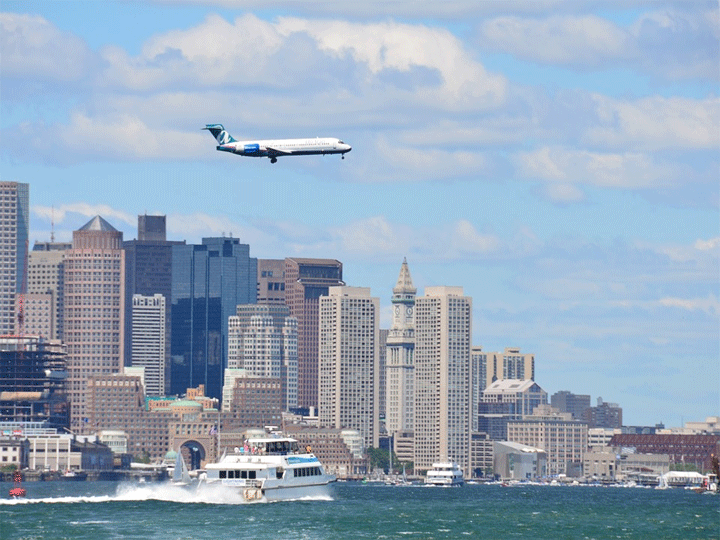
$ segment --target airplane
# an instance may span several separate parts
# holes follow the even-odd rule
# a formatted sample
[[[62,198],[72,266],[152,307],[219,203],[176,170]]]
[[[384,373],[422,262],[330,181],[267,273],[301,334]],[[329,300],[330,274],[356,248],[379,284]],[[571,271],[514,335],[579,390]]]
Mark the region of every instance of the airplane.
[[[326,154],[341,154],[343,160],[345,154],[353,148],[339,139],[333,138],[298,139],[289,139],[246,141],[239,141],[232,137],[225,129],[222,124],[207,124],[204,130],[209,130],[218,142],[217,150],[228,152],[243,156],[258,157],[268,157],[272,163],[276,163],[279,156],[288,156]]]

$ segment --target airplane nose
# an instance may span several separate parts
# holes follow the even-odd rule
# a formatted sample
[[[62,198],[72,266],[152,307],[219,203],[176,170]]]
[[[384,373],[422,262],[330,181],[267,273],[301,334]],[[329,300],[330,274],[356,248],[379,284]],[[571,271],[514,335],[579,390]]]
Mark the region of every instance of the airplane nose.
[[[345,151],[348,152],[352,150],[352,147],[350,145],[346,144],[344,145],[345,147]]]

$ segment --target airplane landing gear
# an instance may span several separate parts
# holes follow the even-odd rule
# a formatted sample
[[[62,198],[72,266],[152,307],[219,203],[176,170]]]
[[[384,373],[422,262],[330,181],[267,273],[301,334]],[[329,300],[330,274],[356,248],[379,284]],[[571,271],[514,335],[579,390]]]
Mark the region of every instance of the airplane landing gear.
[[[277,158],[276,157],[272,157],[270,160],[273,164],[277,162]]]
[[[345,155],[343,153],[341,156],[341,159],[345,160],[343,159],[345,159]]]

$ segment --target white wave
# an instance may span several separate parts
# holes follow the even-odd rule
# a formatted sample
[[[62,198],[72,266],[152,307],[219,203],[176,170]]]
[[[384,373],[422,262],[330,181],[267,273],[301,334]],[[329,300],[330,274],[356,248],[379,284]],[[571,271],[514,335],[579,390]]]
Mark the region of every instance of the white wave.
[[[152,500],[188,504],[227,504],[231,505],[250,504],[244,499],[241,491],[236,488],[216,484],[210,485],[206,484],[186,486],[178,486],[168,483],[157,483],[139,484],[123,483],[118,486],[115,494],[91,496],[70,496],[38,498],[0,499],[0,505],[43,504],[103,503],[117,501],[145,501]],[[331,501],[333,497],[324,496],[301,496],[291,500],[302,501],[316,500],[325,501]],[[253,504],[269,502],[264,498],[251,503]]]

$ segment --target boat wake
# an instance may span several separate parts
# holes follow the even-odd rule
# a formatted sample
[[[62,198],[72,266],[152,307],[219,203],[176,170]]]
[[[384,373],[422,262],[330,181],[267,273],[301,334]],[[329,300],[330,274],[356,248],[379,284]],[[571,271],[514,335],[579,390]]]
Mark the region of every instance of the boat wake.
[[[139,485],[135,484],[123,483],[118,486],[115,494],[106,495],[70,496],[39,498],[0,499],[0,506],[6,506],[32,504],[58,504],[123,502],[144,501],[161,501],[186,504],[222,504],[226,505],[259,504],[268,502],[264,498],[250,503],[244,500],[242,493],[235,488],[218,485],[201,484],[201,485],[180,486],[164,483]],[[328,495],[321,496],[303,496],[292,500],[305,501],[329,501],[334,499]]]

